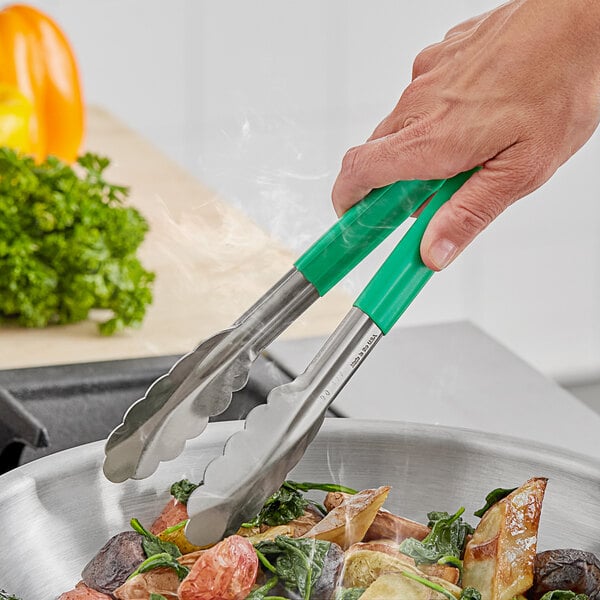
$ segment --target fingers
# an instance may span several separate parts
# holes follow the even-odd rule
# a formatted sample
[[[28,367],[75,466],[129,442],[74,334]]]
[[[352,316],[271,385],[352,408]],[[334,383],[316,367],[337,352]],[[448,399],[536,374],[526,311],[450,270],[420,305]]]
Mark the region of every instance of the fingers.
[[[545,180],[526,170],[526,162],[519,158],[520,149],[512,147],[487,163],[482,170],[474,174],[432,218],[421,241],[421,255],[424,262],[429,268],[437,271],[446,267],[467,247],[469,243],[509,206],[538,187]]]
[[[335,211],[339,216],[367,195],[372,189],[384,186],[400,180],[429,179],[444,179],[480,164],[484,159],[478,155],[474,144],[472,148],[463,141],[460,146],[467,145],[462,152],[452,152],[452,136],[446,134],[441,127],[437,127],[435,118],[415,116],[413,120],[407,116],[408,125],[398,131],[350,149],[343,158],[341,169],[333,188],[332,198]]]
[[[375,188],[384,186],[403,179],[432,179],[445,177],[435,168],[435,163],[426,163],[422,160],[423,150],[419,141],[405,130],[372,140],[360,146],[350,149],[343,158],[341,170],[333,187],[332,198],[335,211],[340,216]]]

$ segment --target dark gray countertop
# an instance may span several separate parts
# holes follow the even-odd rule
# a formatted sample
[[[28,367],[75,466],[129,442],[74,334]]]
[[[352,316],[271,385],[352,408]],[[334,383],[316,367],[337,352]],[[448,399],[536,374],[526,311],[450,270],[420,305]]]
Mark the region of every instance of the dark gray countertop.
[[[333,408],[343,416],[397,420],[462,427],[525,438],[558,446],[600,458],[600,416],[555,383],[538,372],[478,328],[466,321],[434,325],[397,328],[383,339],[336,399]],[[270,353],[276,361],[294,375],[302,372],[325,338],[310,338],[300,340],[275,342],[270,348]]]

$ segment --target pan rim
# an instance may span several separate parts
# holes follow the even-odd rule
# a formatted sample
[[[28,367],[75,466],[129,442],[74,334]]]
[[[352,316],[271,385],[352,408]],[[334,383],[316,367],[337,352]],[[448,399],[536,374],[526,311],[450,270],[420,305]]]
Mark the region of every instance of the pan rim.
[[[387,421],[375,419],[340,418],[327,418],[317,436],[316,441],[323,436],[332,437],[354,435],[402,436],[407,439],[422,440],[442,439],[446,442],[472,450],[480,448],[488,451],[491,445],[495,451],[508,456],[538,460],[569,471],[574,475],[579,475],[600,481],[600,459],[556,446],[505,434],[491,433],[475,429],[402,421]],[[0,475],[0,504],[11,483],[23,477],[32,478],[47,476],[49,465],[55,475],[59,472],[72,472],[77,465],[89,467],[93,461],[100,469],[104,456],[103,451],[105,440],[100,440],[44,456]],[[197,448],[223,445],[230,435],[243,428],[244,421],[211,422],[202,435],[187,442],[185,452],[192,452]]]

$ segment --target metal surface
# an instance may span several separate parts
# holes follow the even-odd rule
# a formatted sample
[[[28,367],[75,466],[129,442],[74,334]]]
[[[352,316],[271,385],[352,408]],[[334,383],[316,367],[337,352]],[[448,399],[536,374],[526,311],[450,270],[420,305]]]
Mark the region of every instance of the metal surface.
[[[338,414],[354,418],[373,418],[437,424],[453,427],[465,427],[503,435],[511,435],[561,447],[600,459],[600,416],[478,327],[463,321],[394,328],[377,348],[376,359],[366,361],[332,405]],[[278,365],[294,376],[303,371],[323,343],[323,339],[308,338],[295,340],[277,340],[268,348]]]
[[[209,417],[220,414],[229,406],[233,392],[244,387],[247,381],[250,367],[260,352],[319,297],[316,289],[296,270],[292,269],[231,327],[213,336],[199,345],[197,349],[180,360],[169,373],[154,382],[143,398],[131,406],[125,416],[124,421],[110,436],[106,445],[105,475],[112,481],[121,482],[129,478],[140,479],[147,477],[155,471],[161,461],[171,460],[181,453],[187,440],[197,437],[206,427]]]
[[[204,483],[188,500],[189,523],[186,528],[187,539],[198,545],[206,545],[236,531],[242,522],[249,520],[257,514],[267,498],[279,488],[288,473],[299,461],[322,424],[326,410],[346,383],[382,336],[381,330],[359,309],[353,308],[328,339],[304,372],[293,381],[273,389],[267,398],[267,404],[254,408],[247,416],[244,430],[235,434],[225,446],[223,455],[208,465],[203,478]]]
[[[297,480],[338,482],[361,489],[387,484],[392,486],[385,508],[423,522],[429,509],[453,511],[465,505],[467,516],[482,505],[486,493],[497,486],[513,487],[533,476],[547,476],[549,480],[542,514],[538,550],[572,546],[600,554],[600,462],[564,451],[522,440],[464,430],[393,422],[380,422],[328,418],[291,476]],[[202,437],[191,441],[183,454],[171,463],[162,464],[152,478],[114,486],[102,476],[103,446],[100,442],[48,456],[0,476],[0,522],[2,557],[0,564],[0,586],[27,600],[51,600],[76,583],[85,564],[112,535],[129,529],[129,519],[135,516],[148,526],[169,499],[168,487],[174,481],[186,476],[198,482],[208,461],[221,454],[224,442],[243,426],[240,422],[210,424]],[[466,518],[474,525],[478,520],[471,516]]]
[[[116,426],[122,422],[123,416],[129,406],[143,395],[153,381],[169,370],[181,356],[167,356],[5,370],[0,370],[0,474],[45,455],[90,442],[105,439]],[[247,386],[233,394],[232,402],[225,412],[210,419],[214,421],[243,419],[253,407],[265,403],[269,392],[275,387],[292,380],[294,376],[283,369],[273,359],[262,354],[252,365]]]

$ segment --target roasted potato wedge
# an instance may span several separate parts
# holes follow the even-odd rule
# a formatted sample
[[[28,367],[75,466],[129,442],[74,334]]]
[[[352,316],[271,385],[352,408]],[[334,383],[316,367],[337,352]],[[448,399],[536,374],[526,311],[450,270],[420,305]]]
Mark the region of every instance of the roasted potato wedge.
[[[294,531],[292,527],[288,524],[284,525],[271,527],[260,533],[255,534],[250,536],[245,536],[247,540],[251,542],[253,545],[258,543],[262,541],[270,540],[274,540],[278,535],[290,537],[294,537],[293,535]]]
[[[318,523],[305,533],[303,537],[311,537],[336,543],[344,549],[361,540],[372,523],[378,511],[387,497],[390,487],[384,486],[375,489],[368,489],[347,497],[340,505],[333,509]]]
[[[202,549],[202,548],[191,543],[185,536],[185,526],[186,520],[172,527],[166,529],[158,534],[158,538],[163,541],[174,543],[179,549],[182,554],[188,554]]]
[[[349,553],[355,552],[361,550],[367,550],[387,553],[394,556],[398,556],[404,560],[415,564],[413,559],[399,551],[399,545],[392,540],[375,540],[368,542],[358,542],[349,547],[347,551]]]
[[[302,537],[319,522],[323,519],[323,516],[316,508],[309,506],[301,516],[289,522],[288,525],[293,529],[292,537]]]
[[[425,525],[394,514],[382,509],[378,512],[373,522],[365,536],[365,541],[382,538],[392,539],[399,543],[405,539],[410,538],[414,538],[418,540],[423,540],[431,530]]]
[[[369,586],[361,596],[361,600],[447,600],[446,596],[420,583],[400,574],[389,573],[381,575]],[[458,596],[460,596],[460,589],[458,588]]]
[[[423,564],[419,565],[419,569],[429,577],[435,577],[449,582],[456,585],[460,578],[460,572],[458,568],[443,564],[437,564]]]
[[[452,582],[434,575],[427,574],[414,564],[413,559],[399,552],[395,554],[364,549],[368,545],[356,544],[346,552],[343,574],[343,587],[368,587],[382,575],[391,573],[399,574],[405,571],[428,579],[441,585],[453,594],[460,596],[460,588]]]
[[[384,552],[353,547],[355,548],[351,551],[347,551],[343,573],[343,587],[349,588],[356,587],[369,587],[382,573],[398,573],[404,570],[414,573],[416,572],[415,564],[412,558],[403,555],[402,557]]]
[[[151,593],[160,594],[169,600],[178,598],[177,591],[180,582],[178,577],[173,569],[161,567],[139,574],[128,580],[112,593],[119,600],[147,600]]]
[[[283,535],[291,537],[301,537],[322,519],[323,515],[315,508],[309,505],[302,515],[283,525],[273,526],[264,525],[253,527],[240,527],[236,534],[253,540],[253,543],[269,539],[275,539],[269,532],[273,531],[277,528],[286,527],[286,530],[280,529],[276,535]]]
[[[480,591],[483,600],[510,600],[516,596],[525,593],[532,585],[539,522],[547,478],[532,478],[505,498],[492,506],[483,516],[465,550],[463,569],[463,585],[473,587]]]
[[[391,556],[395,556],[404,564],[409,564],[416,566],[413,559],[399,551],[398,546],[393,540],[379,540],[375,541],[354,543],[348,550],[348,554],[361,550],[366,550],[385,553]],[[460,571],[456,568],[449,565],[435,564],[422,564],[417,567],[426,575],[443,579],[453,584],[457,584],[460,577]]]
[[[384,509],[380,509],[377,513],[371,525],[364,536],[364,541],[384,539],[390,539],[399,543],[405,539],[410,538],[414,538],[420,540],[424,539],[430,530],[426,525],[405,518],[394,514]],[[338,506],[351,495],[340,492],[331,492],[327,494],[324,503],[325,507],[330,511]]]

